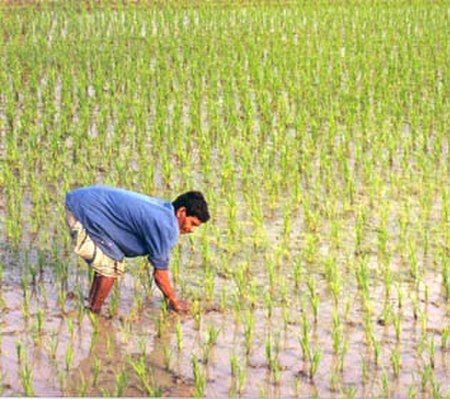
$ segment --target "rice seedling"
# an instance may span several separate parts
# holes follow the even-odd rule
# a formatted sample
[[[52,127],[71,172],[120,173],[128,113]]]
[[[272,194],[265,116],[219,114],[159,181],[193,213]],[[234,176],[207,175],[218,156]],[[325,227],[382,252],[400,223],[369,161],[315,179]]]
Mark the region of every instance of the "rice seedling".
[[[357,393],[357,390],[355,386],[348,386],[347,388],[346,386],[341,394],[343,394],[343,396],[351,398],[355,398]]]
[[[68,318],[67,321],[67,329],[70,340],[73,341],[74,337],[74,327],[73,320],[70,318]]]
[[[312,309],[314,317],[314,323],[317,323],[319,310],[320,298],[317,292],[316,287],[316,283],[314,279],[310,278],[308,278],[306,282],[307,284],[309,295],[310,302]]]
[[[421,330],[421,334],[423,339],[426,339],[427,334],[428,320],[428,315],[426,312],[422,311],[419,318]]]
[[[340,371],[344,373],[345,367],[344,368],[345,358],[348,352],[349,348],[349,339],[346,337],[342,344],[338,354],[338,366]]]
[[[246,272],[246,265],[244,264],[239,266],[238,266],[234,272],[234,280],[236,284],[239,296],[243,296],[245,292],[246,280],[245,276]]]
[[[411,384],[408,388],[408,392],[407,397],[412,399],[413,398],[417,397],[417,392],[416,388],[412,385]]]
[[[311,379],[314,379],[315,375],[318,370],[322,356],[322,351],[318,348],[314,350],[310,356],[310,365],[309,374]]]
[[[441,386],[439,383],[435,382],[434,383],[432,386],[432,394],[433,398],[442,398],[443,396]]]
[[[145,362],[145,356],[141,356],[136,360],[130,358],[128,361],[137,375],[139,384],[141,384],[141,389],[145,392],[150,396],[158,396],[158,390],[154,381],[151,370],[148,370],[147,366]]]
[[[211,267],[207,267],[205,270],[205,299],[210,302],[213,300],[215,285],[215,270]]]
[[[382,371],[381,380],[381,387],[382,393],[381,393],[383,397],[390,398],[391,396],[391,388],[388,374],[387,374],[386,370],[384,370]]]
[[[21,310],[24,320],[28,320],[30,317],[30,305],[31,291],[30,293],[29,289],[24,289],[23,298],[23,304],[21,308]],[[28,283],[23,283],[26,284]]]
[[[243,324],[244,332],[244,340],[245,354],[248,355],[250,354],[252,348],[253,342],[255,324],[255,320],[254,313],[252,312],[247,312],[244,316]]]
[[[18,364],[21,364],[23,360],[24,356],[24,350],[23,345],[21,341],[17,341],[16,344],[16,351],[18,362]]]
[[[432,336],[429,343],[429,347],[428,351],[429,355],[429,363],[432,369],[436,368],[435,367],[435,355],[436,349],[435,345],[434,336]]]
[[[398,313],[397,315],[394,315],[392,319],[394,328],[395,330],[395,335],[398,343],[400,341],[402,329],[402,323],[401,314]]]
[[[125,370],[121,370],[115,377],[116,381],[114,396],[118,397],[122,397],[124,396],[124,392],[128,384],[128,376],[126,371]]]
[[[16,344],[16,350],[18,361],[19,366],[18,371],[18,375],[23,391],[24,396],[35,396],[33,385],[33,372],[22,343],[23,342],[17,341]]]
[[[343,335],[341,323],[339,316],[336,310],[334,308],[333,313],[333,329],[332,331],[333,349],[336,355],[339,351],[340,350],[341,344],[343,341]]]
[[[92,386],[95,387],[97,386],[98,381],[98,377],[99,377],[102,365],[102,363],[100,359],[99,358],[95,358],[91,367],[92,377]]]
[[[195,389],[194,393],[195,397],[203,397],[204,395],[206,384],[206,377],[204,371],[195,357],[196,356],[192,356],[191,358],[191,362],[192,370],[194,378]]]
[[[65,356],[65,367],[66,371],[69,371],[73,363],[74,357],[75,356],[73,344],[69,344],[66,349]]]
[[[310,359],[310,352],[311,354],[310,346],[310,341],[309,322],[306,317],[307,316],[303,316],[302,319],[302,334],[299,338],[299,340],[301,347],[303,359],[305,361],[309,361]]]
[[[184,342],[183,337],[183,331],[181,323],[179,318],[177,318],[177,321],[175,326],[176,336],[176,344],[178,351],[181,351],[182,350],[184,345],[183,342]]]
[[[238,377],[237,381],[238,381],[237,389],[237,393],[241,395],[243,392],[245,387],[246,379],[247,379],[245,365],[244,367],[240,367],[238,370]]]
[[[245,300],[249,305],[251,308],[255,308],[259,299],[258,297],[259,293],[258,291],[259,289],[258,284],[253,278],[247,283],[248,287],[245,292]],[[225,298],[223,301],[221,297],[221,302],[225,303]]]
[[[40,341],[44,328],[44,312],[40,308],[36,313],[36,317],[35,326],[34,331],[35,329],[35,342],[39,345]]]
[[[206,344],[211,347],[215,345],[217,341],[220,331],[220,330],[216,328],[213,324],[212,324],[208,326],[207,331],[207,335]]]
[[[245,386],[246,378],[246,364],[241,365],[241,363],[238,357],[234,351],[230,355],[230,371],[232,378],[232,386],[229,391],[229,394],[234,396],[242,394]]]
[[[1,371],[0,373],[0,394],[3,394],[4,390],[4,375]]]
[[[269,291],[266,291],[264,295],[265,309],[265,313],[267,318],[269,319],[272,317],[273,311],[273,301],[274,303],[272,296]]]
[[[80,397],[84,397],[87,395],[88,385],[83,373],[80,370],[80,374],[79,387],[78,394]]]
[[[113,286],[113,290],[109,304],[109,311],[111,316],[113,316],[117,315],[120,298],[120,290],[118,285]]]
[[[172,363],[173,356],[173,352],[171,348],[167,345],[164,345],[163,349],[164,365],[165,369],[168,371],[170,371]]]
[[[201,325],[203,317],[203,311],[201,303],[197,300],[195,300],[192,305],[191,312],[195,323],[194,324],[196,330],[200,330]]]
[[[114,359],[113,358],[114,352],[113,341],[113,337],[112,339],[111,335],[107,335],[106,338],[106,352],[109,359],[110,360]]]
[[[3,281],[4,268],[4,264],[1,260],[0,263],[0,285],[2,285]]]
[[[421,373],[420,381],[421,391],[423,392],[427,392],[429,386],[432,388],[435,384],[434,372],[433,369],[430,364],[425,364],[425,365]]]
[[[64,370],[59,370],[58,373],[58,380],[61,391],[65,391],[67,382],[67,372]]]
[[[403,303],[404,293],[402,288],[398,283],[396,286],[397,294],[397,298],[398,308],[401,309],[403,308]]]
[[[450,327],[447,326],[442,329],[441,336],[441,347],[443,351],[447,350],[448,348],[449,339],[450,335]]]
[[[90,313],[89,311],[88,316],[91,322],[93,329],[92,335],[91,336],[91,340],[90,351],[92,352],[95,347],[96,344],[99,336],[99,321],[97,316],[91,312]]]
[[[364,359],[362,359],[361,366],[361,372],[362,384],[364,387],[367,383],[369,379],[369,367],[367,361]]]
[[[23,390],[24,396],[35,396],[33,385],[33,373],[31,369],[31,367],[27,361],[21,366],[21,367],[19,371],[19,379],[21,383]]]
[[[296,289],[299,289],[302,279],[302,273],[303,271],[301,261],[298,257],[294,260],[293,265],[293,271],[294,285]]]
[[[156,318],[155,322],[156,326],[156,329],[157,337],[160,338],[164,335],[165,327],[165,323],[164,316],[160,315],[160,316]]]
[[[399,352],[398,347],[391,352],[390,359],[394,376],[397,378],[399,377],[401,369],[401,356]]]
[[[284,330],[287,331],[289,323],[290,323],[291,315],[290,307],[286,304],[283,304],[281,311],[283,322]]]
[[[377,366],[379,363],[379,362],[381,351],[381,344],[379,340],[377,340],[375,336],[372,336],[371,341],[372,339],[373,350],[374,358],[374,362]]]
[[[340,384],[340,377],[338,371],[337,372],[336,368],[333,368],[330,375],[330,382],[329,380],[330,387],[333,392],[339,392]]]
[[[236,377],[238,375],[239,365],[239,361],[238,357],[235,352],[232,352],[230,356],[230,369],[231,375],[232,377]]]

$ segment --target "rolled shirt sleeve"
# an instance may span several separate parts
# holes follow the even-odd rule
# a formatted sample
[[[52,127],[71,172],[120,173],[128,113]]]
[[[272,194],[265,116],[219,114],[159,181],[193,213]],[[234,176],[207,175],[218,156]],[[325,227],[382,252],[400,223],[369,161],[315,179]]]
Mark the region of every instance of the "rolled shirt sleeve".
[[[169,256],[164,257],[160,255],[158,256],[149,255],[148,259],[154,268],[163,270],[167,270],[169,265]]]
[[[149,255],[148,259],[155,269],[168,269],[170,257],[170,252],[177,240],[178,234],[178,230],[167,228],[165,224],[163,229],[161,225],[153,225],[147,230],[153,232],[145,236],[146,247]]]

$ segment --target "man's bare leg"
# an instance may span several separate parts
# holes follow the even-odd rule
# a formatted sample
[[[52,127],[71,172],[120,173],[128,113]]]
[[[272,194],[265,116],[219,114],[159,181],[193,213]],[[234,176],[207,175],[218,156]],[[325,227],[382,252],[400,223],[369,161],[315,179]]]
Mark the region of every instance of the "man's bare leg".
[[[100,313],[101,308],[105,300],[109,294],[116,280],[116,277],[108,277],[100,275],[95,273],[90,292],[89,297],[89,304],[88,306],[91,311],[95,313]]]

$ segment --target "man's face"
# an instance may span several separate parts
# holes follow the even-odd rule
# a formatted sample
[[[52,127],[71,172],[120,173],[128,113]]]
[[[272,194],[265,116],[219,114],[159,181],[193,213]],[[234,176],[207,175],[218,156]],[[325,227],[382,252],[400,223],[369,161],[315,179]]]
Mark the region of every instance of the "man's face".
[[[178,220],[180,232],[182,234],[189,234],[193,232],[194,232],[195,228],[201,225],[203,223],[195,216],[187,216],[186,213],[186,207],[182,207],[177,210],[176,215],[176,216]]]

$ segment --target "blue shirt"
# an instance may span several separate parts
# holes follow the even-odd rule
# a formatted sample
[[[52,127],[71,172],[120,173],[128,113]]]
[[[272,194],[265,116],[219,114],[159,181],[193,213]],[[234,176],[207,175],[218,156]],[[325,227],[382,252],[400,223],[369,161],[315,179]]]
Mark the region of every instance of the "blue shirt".
[[[123,257],[133,257],[147,255],[150,262],[157,269],[168,269],[170,251],[177,241],[179,234],[179,227],[173,206],[170,202],[125,190],[116,188],[101,186],[90,186],[71,191],[66,196],[66,206],[82,224],[90,237],[106,255],[117,261],[123,261]]]

